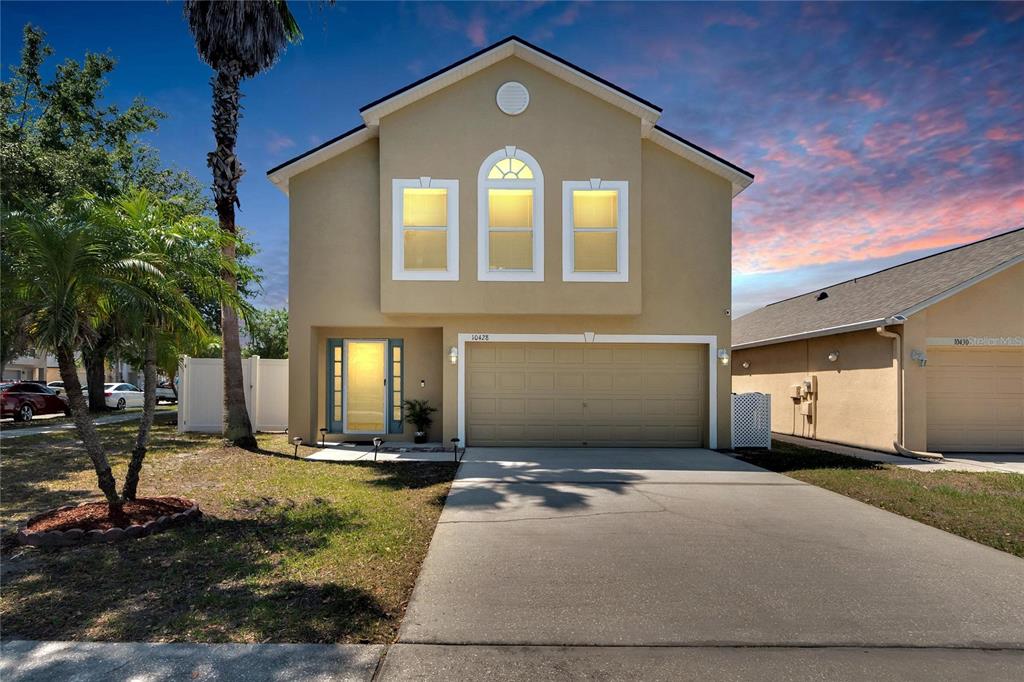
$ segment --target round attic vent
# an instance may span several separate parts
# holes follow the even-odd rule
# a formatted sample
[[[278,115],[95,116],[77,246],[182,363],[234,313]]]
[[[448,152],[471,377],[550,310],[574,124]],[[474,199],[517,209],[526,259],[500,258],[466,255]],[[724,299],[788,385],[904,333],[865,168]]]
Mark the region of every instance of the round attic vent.
[[[501,111],[509,115],[517,115],[525,111],[529,103],[529,92],[523,84],[513,81],[505,83],[499,87],[496,97],[496,101],[498,106]]]

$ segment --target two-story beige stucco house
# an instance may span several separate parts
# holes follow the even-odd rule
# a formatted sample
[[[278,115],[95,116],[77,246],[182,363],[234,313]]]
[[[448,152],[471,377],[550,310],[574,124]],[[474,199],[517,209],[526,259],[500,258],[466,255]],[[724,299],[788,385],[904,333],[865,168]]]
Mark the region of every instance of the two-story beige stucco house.
[[[730,443],[730,372],[718,358],[730,348],[731,203],[753,180],[752,174],[657,126],[659,107],[513,36],[360,109],[364,124],[269,171],[268,176],[290,198],[290,335],[289,432],[312,441],[326,428],[328,440],[412,440],[414,427],[403,422],[403,399],[427,399],[438,411],[430,440],[458,438],[466,445],[638,445],[728,447]]]

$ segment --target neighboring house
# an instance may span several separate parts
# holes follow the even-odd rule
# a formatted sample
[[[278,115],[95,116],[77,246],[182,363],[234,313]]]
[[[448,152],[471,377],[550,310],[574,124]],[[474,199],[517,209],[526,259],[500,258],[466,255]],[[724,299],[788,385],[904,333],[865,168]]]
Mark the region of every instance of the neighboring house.
[[[37,380],[44,381],[50,381],[47,369],[47,356],[39,357],[29,354],[14,358],[3,367],[2,380],[7,381]]]
[[[1022,228],[779,302],[733,321],[733,391],[758,391],[772,394],[772,431],[882,450],[892,450],[894,441],[914,451],[949,452],[1024,452],[1024,232]],[[798,387],[809,381],[808,391]]]
[[[731,199],[752,182],[751,174],[657,126],[659,107],[513,36],[360,109],[364,124],[267,172],[290,199],[290,336],[289,433],[311,440],[326,428],[329,440],[412,439],[414,427],[403,423],[402,399],[426,399],[439,410],[430,439],[475,445],[646,445],[727,447],[730,443],[730,375],[717,356],[729,350]]]

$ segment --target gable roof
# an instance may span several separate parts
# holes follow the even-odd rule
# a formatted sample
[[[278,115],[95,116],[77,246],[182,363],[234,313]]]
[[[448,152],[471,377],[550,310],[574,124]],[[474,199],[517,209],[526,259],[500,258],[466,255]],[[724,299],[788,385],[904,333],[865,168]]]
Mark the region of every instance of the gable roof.
[[[733,349],[740,349],[871,328],[881,325],[901,324],[909,317],[925,308],[1024,261],[1024,226],[1014,230],[961,246],[774,303],[734,320],[732,325]]]
[[[360,108],[363,124],[344,133],[267,171],[268,178],[287,195],[289,178],[376,136],[381,118],[453,84],[507,58],[514,56],[640,118],[641,122],[641,135],[723,177],[731,182],[734,196],[751,184],[754,175],[656,124],[661,114],[661,108],[621,87],[516,36],[512,35]]]

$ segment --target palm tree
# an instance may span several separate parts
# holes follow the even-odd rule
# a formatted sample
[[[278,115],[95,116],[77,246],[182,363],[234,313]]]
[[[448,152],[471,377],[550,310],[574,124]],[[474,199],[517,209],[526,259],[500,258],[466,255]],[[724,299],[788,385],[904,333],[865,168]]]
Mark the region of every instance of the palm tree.
[[[135,443],[122,490],[124,500],[136,500],[141,469],[147,450],[156,407],[156,377],[158,364],[180,348],[200,346],[208,342],[210,333],[199,311],[189,298],[186,291],[198,294],[205,299],[222,300],[222,282],[218,271],[232,269],[233,265],[219,260],[212,265],[199,256],[203,253],[220,253],[222,243],[234,237],[219,230],[212,220],[199,216],[186,214],[175,204],[160,199],[147,190],[132,190],[111,201],[95,203],[90,212],[94,222],[120,235],[120,244],[150,266],[147,277],[139,283],[146,295],[121,297],[114,302],[120,324],[130,332],[129,352],[143,369],[144,404]],[[242,303],[228,299],[227,304],[242,307]]]
[[[212,67],[216,73],[212,79],[213,111],[212,118],[216,147],[208,156],[208,166],[212,169],[215,206],[221,229],[235,235],[235,207],[239,205],[237,189],[244,170],[236,154],[236,140],[240,113],[241,81],[259,74],[273,65],[289,43],[299,40],[302,33],[284,0],[251,0],[240,2],[185,0],[184,13],[201,59]],[[244,400],[238,313],[228,305],[221,305],[224,368],[225,438],[240,447],[255,448],[256,443]],[[236,280],[229,270],[221,274],[228,289],[237,290]],[[226,260],[235,261],[234,241],[223,247]]]
[[[97,326],[115,301],[147,296],[141,284],[153,267],[141,257],[123,256],[117,236],[92,224],[80,209],[68,209],[57,215],[36,206],[7,215],[5,222],[7,245],[17,255],[21,266],[17,280],[5,284],[5,305],[16,305],[27,321],[26,329],[36,348],[53,349],[69,403],[69,407],[77,432],[94,467],[99,485],[113,512],[120,509],[121,501],[106,453],[90,415],[77,373],[75,354],[94,340]]]

